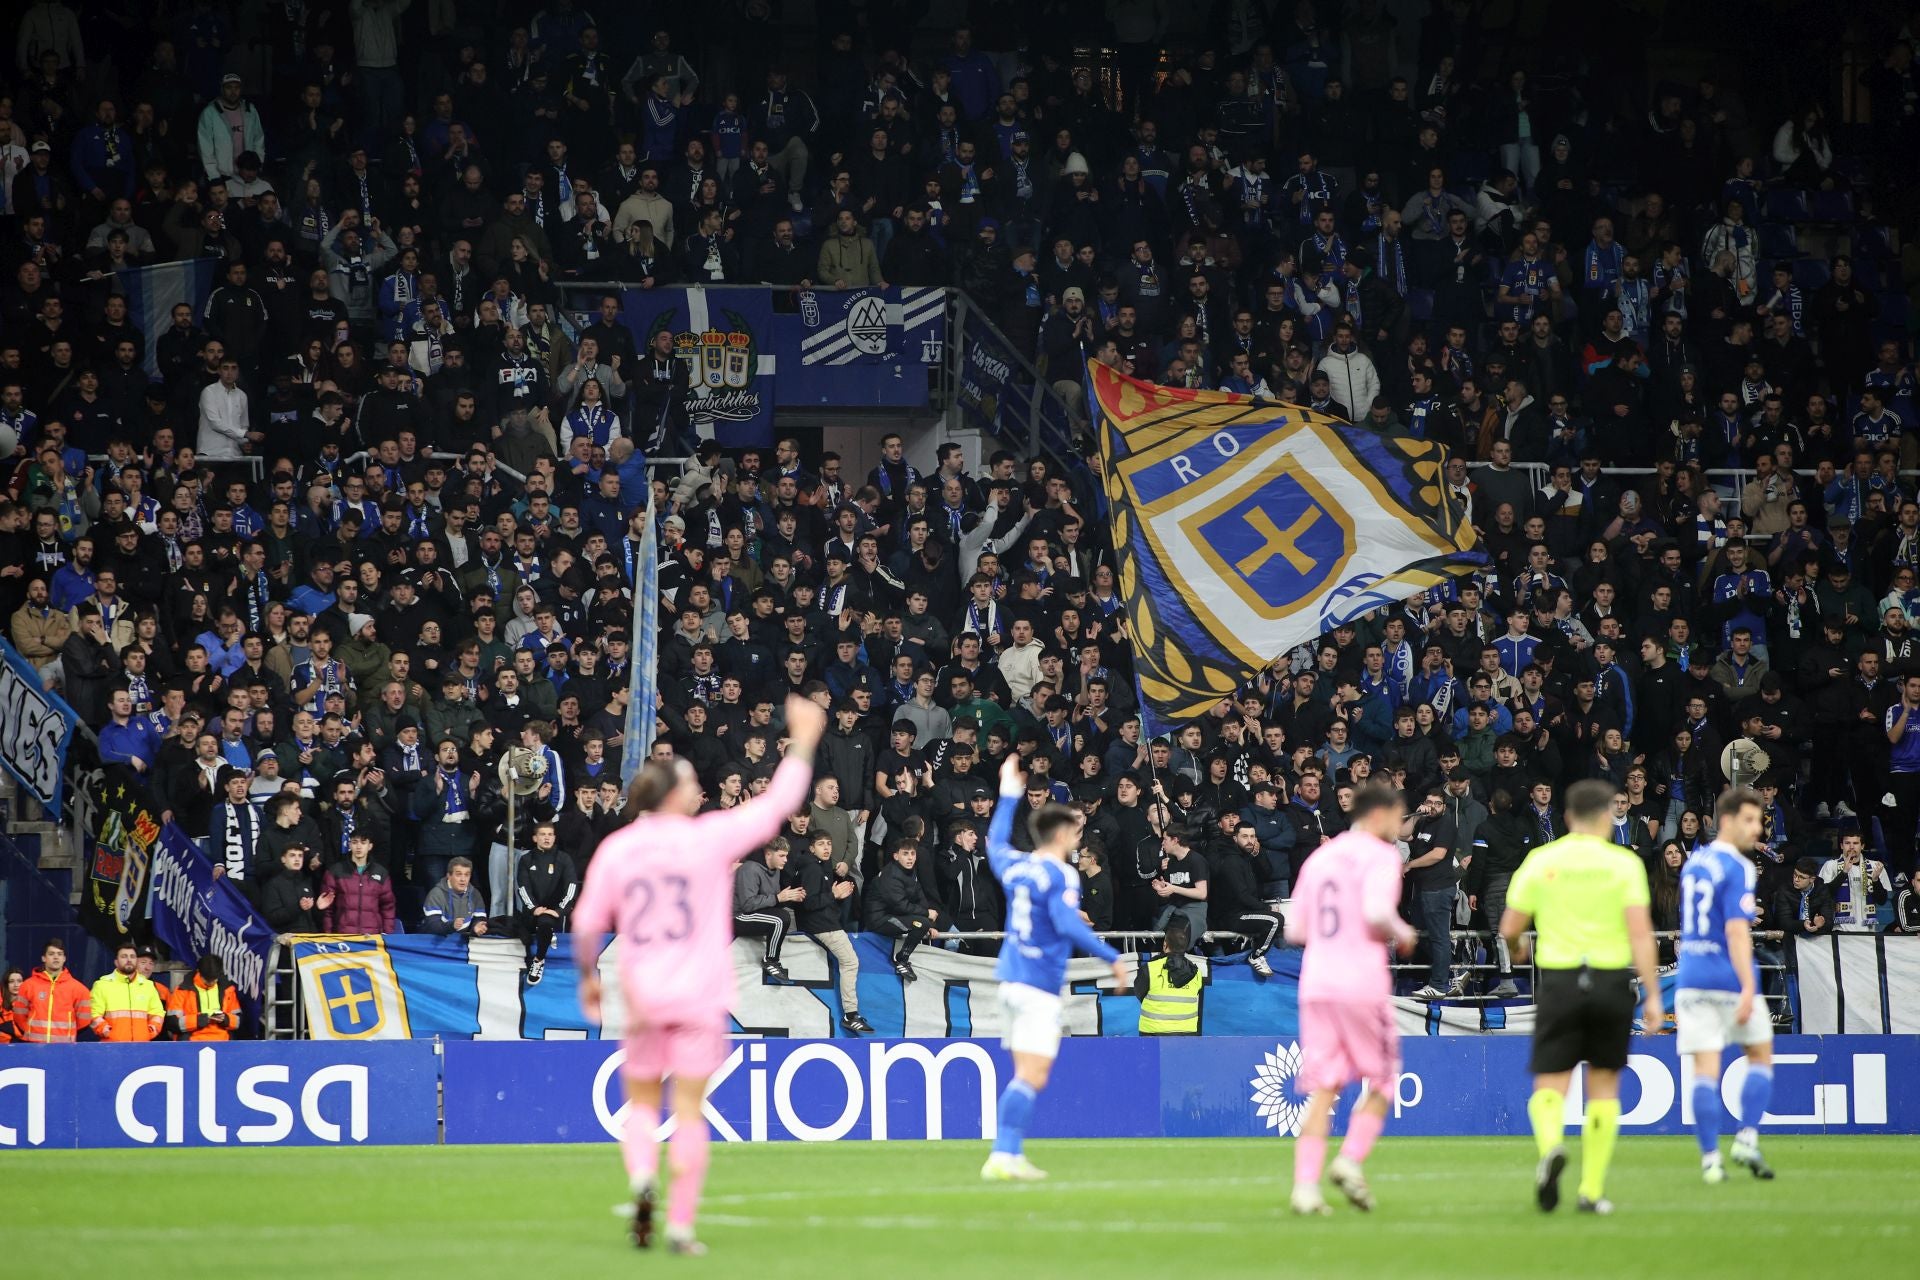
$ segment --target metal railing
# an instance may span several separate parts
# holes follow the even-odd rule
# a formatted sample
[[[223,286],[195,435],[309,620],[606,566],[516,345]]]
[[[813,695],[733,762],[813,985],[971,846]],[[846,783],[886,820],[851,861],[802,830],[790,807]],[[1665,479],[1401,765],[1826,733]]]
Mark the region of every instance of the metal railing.
[[[1055,392],[1051,381],[961,289],[948,289],[948,329],[942,371],[943,406],[950,409],[960,404],[959,393],[964,381],[964,371],[979,338],[969,339],[970,331],[984,336],[995,348],[991,354],[1012,368],[1000,391],[1002,396],[1012,393],[1024,400],[1010,420],[1005,404],[997,404],[989,430],[1008,445],[1024,445],[1028,457],[1038,456],[1043,450],[1063,459],[1071,454],[1075,416],[1065,401]],[[1023,439],[1015,434],[1015,425],[1024,429]]]
[[[262,1039],[305,1039],[309,1035],[303,991],[295,971],[292,946],[285,935],[276,938],[269,957],[262,1011]],[[1793,1015],[1789,984],[1794,976],[1793,953],[1781,931],[1758,931],[1753,938],[1780,956],[1776,962],[1756,953],[1756,966],[1762,977],[1761,996],[1776,1020]],[[1495,951],[1496,934],[1481,930],[1454,930],[1450,935],[1449,976],[1497,974],[1502,970]],[[1536,934],[1530,931],[1523,935],[1527,959],[1510,966],[1510,972],[1524,972],[1529,982],[1523,995],[1501,998],[1484,991],[1445,995],[1449,1005],[1468,1006],[1498,1002],[1531,1006],[1540,974],[1534,962]],[[1107,930],[1095,934],[1124,954],[1156,951],[1165,934],[1157,930]],[[1003,930],[944,931],[927,944],[1002,942],[1009,936]],[[1389,968],[1398,981],[1427,971],[1430,965],[1417,954],[1426,936],[1421,934],[1411,957],[1390,959]],[[1245,934],[1209,929],[1195,941],[1201,944],[1245,944]],[[1654,933],[1656,944],[1677,943],[1680,935],[1672,930]],[[1645,1032],[1658,1035],[1671,1029],[1672,1009],[1667,1009],[1668,1025]],[[1663,975],[1671,970],[1671,964],[1660,967]],[[1275,948],[1286,948],[1285,942],[1276,941]]]

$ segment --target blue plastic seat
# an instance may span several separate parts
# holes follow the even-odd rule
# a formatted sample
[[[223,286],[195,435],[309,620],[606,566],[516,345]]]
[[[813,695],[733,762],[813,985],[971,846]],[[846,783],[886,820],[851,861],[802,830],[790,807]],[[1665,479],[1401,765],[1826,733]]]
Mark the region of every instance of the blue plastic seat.
[[[1827,263],[1823,260],[1815,258],[1804,258],[1793,262],[1793,280],[1804,291],[1810,293],[1824,285],[1830,277],[1830,271]]]
[[[1852,223],[1854,216],[1854,207],[1851,193],[1846,191],[1816,191],[1810,194],[1808,203],[1809,215],[1816,222],[1827,224],[1841,224]]]
[[[1763,217],[1770,222],[1796,223],[1808,220],[1810,215],[1806,194],[1796,189],[1788,188],[1776,188],[1766,192],[1763,198]]]
[[[1792,259],[1801,256],[1794,227],[1786,224],[1763,224],[1760,228],[1760,253],[1763,258],[1774,260]]]

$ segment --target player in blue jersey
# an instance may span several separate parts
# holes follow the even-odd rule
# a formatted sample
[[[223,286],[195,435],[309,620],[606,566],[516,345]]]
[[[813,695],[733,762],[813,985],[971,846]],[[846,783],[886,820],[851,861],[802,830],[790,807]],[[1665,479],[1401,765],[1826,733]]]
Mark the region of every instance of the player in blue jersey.
[[[1046,1177],[1023,1154],[1023,1142],[1039,1093],[1045,1088],[1062,1035],[1061,1011],[1067,964],[1076,947],[1111,964],[1116,990],[1127,990],[1129,974],[1120,954],[1095,935],[1080,914],[1079,878],[1067,859],[1078,843],[1084,817],[1075,809],[1056,803],[1045,803],[1028,818],[1035,849],[1029,854],[1010,845],[1014,814],[1024,795],[1024,780],[1017,755],[1010,755],[1001,768],[999,798],[988,832],[987,851],[992,870],[1003,886],[1007,906],[1004,939],[996,968],[1004,1027],[1003,1042],[1014,1059],[1015,1076],[999,1099],[997,1139],[980,1175],[987,1181],[1026,1182]]]
[[[1772,1082],[1772,1027],[1765,1004],[1757,999],[1752,930],[1755,914],[1756,867],[1750,857],[1762,830],[1763,803],[1755,792],[1740,787],[1723,792],[1716,805],[1717,838],[1691,855],[1682,868],[1680,890],[1681,939],[1675,1004],[1678,1053],[1694,1058],[1693,1111],[1705,1182],[1723,1183],[1726,1176],[1718,1143],[1722,1120],[1720,1077],[1724,1048],[1730,1043],[1742,1046],[1748,1067],[1740,1092],[1738,1126],[1730,1158],[1762,1180],[1775,1177],[1759,1150],[1758,1127],[1770,1101]]]

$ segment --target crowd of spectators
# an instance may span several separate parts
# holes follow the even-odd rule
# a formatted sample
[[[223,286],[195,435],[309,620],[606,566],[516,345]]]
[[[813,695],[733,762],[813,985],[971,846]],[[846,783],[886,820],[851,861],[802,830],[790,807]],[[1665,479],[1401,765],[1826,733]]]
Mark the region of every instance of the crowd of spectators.
[[[1911,877],[1920,809],[1920,545],[1920,427],[1896,253],[1874,162],[1912,155],[1920,100],[1907,29],[1888,29],[1865,127],[1714,77],[1646,84],[1644,66],[1585,63],[1467,3],[1023,6],[973,4],[974,26],[914,34],[915,6],[872,6],[842,30],[829,6],[810,57],[766,4],[722,4],[724,39],[581,6],[358,0],[343,6],[89,4],[37,0],[17,15],[18,66],[0,101],[0,428],[18,442],[0,518],[0,612],[12,641],[280,930],[513,932],[540,963],[597,843],[619,820],[637,550],[651,493],[663,546],[657,753],[687,757],[722,808],[763,787],[781,748],[780,700],[797,691],[834,711],[811,805],[740,882],[741,931],[779,943],[796,926],[852,957],[847,928],[895,936],[903,977],[918,945],[1001,923],[980,840],[1000,757],[1028,756],[1029,804],[1070,799],[1088,813],[1083,908],[1097,927],[1234,933],[1262,968],[1288,884],[1364,778],[1389,775],[1408,790],[1409,907],[1430,938],[1422,995],[1466,991],[1449,931],[1496,920],[1507,877],[1532,845],[1562,830],[1555,797],[1583,777],[1620,787],[1617,839],[1645,857],[1663,927],[1675,924],[1678,858],[1711,834],[1712,798],[1737,760],[1767,799],[1761,895],[1769,928],[1920,927]],[[785,438],[764,451],[703,445],[683,475],[649,474],[646,458],[686,446],[686,368],[670,343],[637,350],[615,290],[725,282],[797,287],[956,285],[1078,404],[1083,357],[1162,383],[1260,395],[1448,445],[1447,484],[1482,534],[1487,570],[1291,651],[1197,722],[1143,738],[1098,478],[1087,461],[944,445],[923,475],[893,433],[846,460]],[[120,267],[212,258],[218,286],[148,344]],[[538,779],[503,835],[502,755]],[[1483,988],[1511,992],[1502,953]]]

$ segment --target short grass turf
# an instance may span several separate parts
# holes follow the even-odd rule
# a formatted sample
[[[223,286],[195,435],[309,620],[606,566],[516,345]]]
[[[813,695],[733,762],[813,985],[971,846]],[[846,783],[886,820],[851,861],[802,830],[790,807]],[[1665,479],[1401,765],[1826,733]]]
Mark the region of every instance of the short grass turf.
[[[983,1185],[976,1174],[987,1148],[975,1142],[716,1145],[700,1232],[712,1253],[698,1260],[635,1252],[611,1210],[626,1189],[614,1146],[8,1152],[0,1155],[0,1204],[16,1229],[0,1273],[10,1277],[263,1275],[297,1277],[546,1275],[576,1279],[647,1272],[779,1280],[790,1277],[1028,1280],[1033,1277],[1393,1277],[1820,1276],[1840,1265],[1858,1275],[1912,1274],[1920,1227],[1920,1138],[1774,1137],[1765,1146],[1780,1178],[1763,1184],[1731,1166],[1725,1186],[1702,1186],[1690,1138],[1625,1138],[1619,1143],[1608,1190],[1618,1212],[1606,1221],[1572,1212],[1578,1139],[1560,1213],[1544,1216],[1532,1206],[1530,1139],[1394,1139],[1389,1132],[1368,1164],[1379,1210],[1364,1216],[1337,1199],[1333,1218],[1301,1221],[1286,1213],[1293,1145],[1285,1140],[1061,1141],[1033,1143],[1030,1154],[1053,1178],[1035,1186]]]

